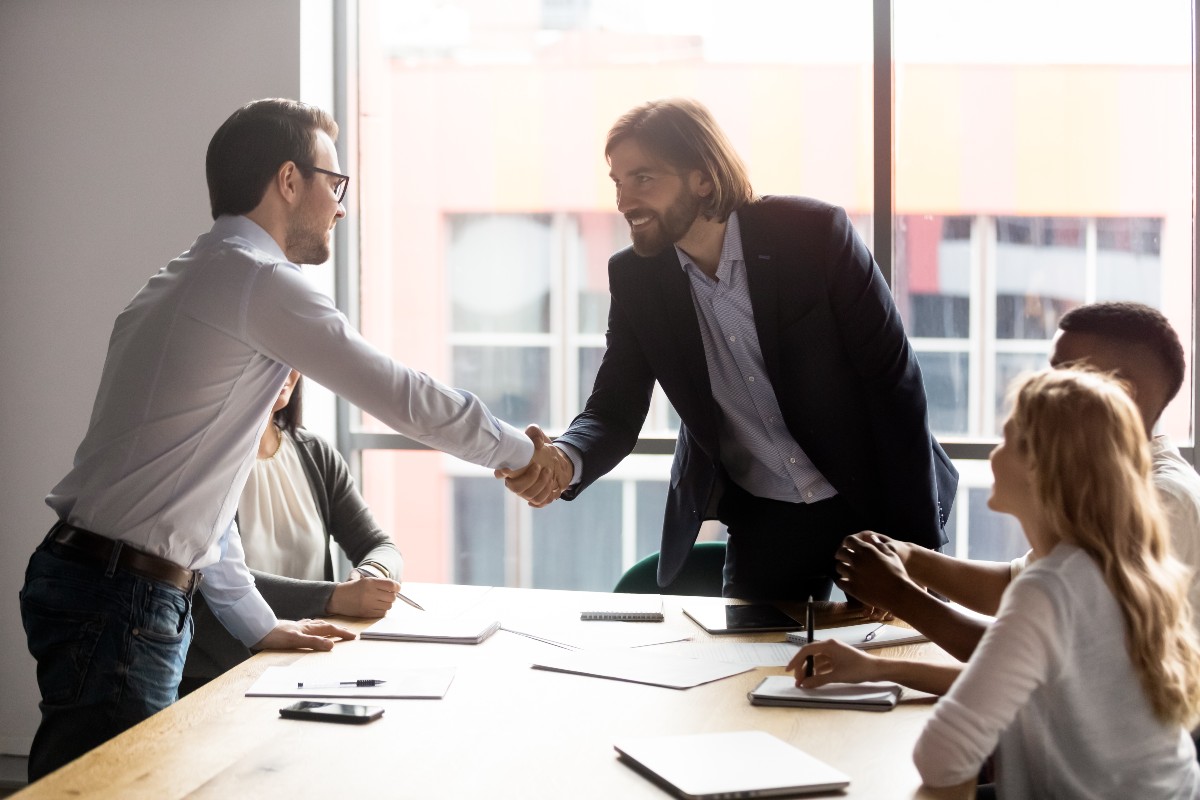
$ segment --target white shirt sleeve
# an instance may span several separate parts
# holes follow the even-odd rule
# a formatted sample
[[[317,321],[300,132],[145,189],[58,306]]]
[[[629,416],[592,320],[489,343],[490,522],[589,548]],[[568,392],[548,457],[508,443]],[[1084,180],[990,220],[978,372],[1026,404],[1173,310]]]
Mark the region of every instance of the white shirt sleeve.
[[[251,292],[240,322],[245,336],[257,350],[315,380],[409,438],[472,463],[491,468],[521,468],[532,459],[533,443],[522,431],[496,418],[473,394],[443,385],[429,376],[397,362],[364,340],[326,296],[312,288],[298,271],[286,265],[264,270]]]
[[[1035,690],[1054,674],[1060,663],[1059,624],[1054,605],[1037,582],[1017,581],[1008,588],[996,621],[988,629],[964,671],[954,683],[949,693],[939,701],[914,750],[914,760],[925,784],[934,787],[957,785],[975,777],[985,760],[994,750],[1000,737]]]
[[[247,647],[251,647],[267,635],[278,623],[276,616],[257,589],[252,575],[246,565],[240,535],[235,524],[231,523],[219,542],[221,555],[220,560],[201,570],[202,577],[200,589],[213,613],[226,629]]]

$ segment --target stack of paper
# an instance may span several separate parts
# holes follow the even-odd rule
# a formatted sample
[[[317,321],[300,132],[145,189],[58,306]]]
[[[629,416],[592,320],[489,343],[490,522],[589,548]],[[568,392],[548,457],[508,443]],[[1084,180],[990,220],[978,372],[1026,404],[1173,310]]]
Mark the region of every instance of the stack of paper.
[[[499,629],[500,623],[495,618],[474,616],[448,617],[428,613],[385,616],[361,632],[360,638],[395,641],[412,641],[463,644],[478,644]]]
[[[815,689],[807,689],[795,686],[795,679],[791,676],[768,676],[747,695],[752,705],[880,711],[888,711],[895,707],[902,690],[898,684],[886,682],[852,684],[840,683],[831,683]]]
[[[578,651],[554,653],[535,662],[533,668],[681,689],[688,688],[752,670],[753,665],[733,664],[672,656],[651,655],[643,651]]]

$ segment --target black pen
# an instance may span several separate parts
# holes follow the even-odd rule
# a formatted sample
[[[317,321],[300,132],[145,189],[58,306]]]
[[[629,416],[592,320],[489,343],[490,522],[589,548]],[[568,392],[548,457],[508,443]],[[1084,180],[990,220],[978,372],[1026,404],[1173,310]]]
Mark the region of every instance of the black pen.
[[[310,683],[306,685],[304,682],[298,682],[297,688],[313,689],[355,687],[370,687],[379,686],[385,684],[387,680],[377,679],[359,679],[353,680],[328,683]]]
[[[807,643],[810,644],[814,642],[814,618],[813,599],[811,595],[808,598],[806,609],[806,635]],[[810,655],[805,658],[805,677],[812,677],[814,673],[814,657]]]

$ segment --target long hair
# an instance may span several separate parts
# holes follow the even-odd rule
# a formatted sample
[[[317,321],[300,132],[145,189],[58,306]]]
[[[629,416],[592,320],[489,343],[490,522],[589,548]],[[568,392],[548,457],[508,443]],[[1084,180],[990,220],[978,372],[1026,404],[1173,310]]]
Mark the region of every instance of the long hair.
[[[317,131],[323,131],[335,140],[338,134],[338,125],[328,113],[317,107],[288,99],[264,99],[249,103],[237,110],[224,122],[211,139],[206,156],[206,174],[209,190],[211,213],[214,220],[220,216],[246,214],[259,205],[270,182],[282,165],[289,161],[310,166],[314,159]]]
[[[605,155],[610,156],[613,148],[630,137],[652,155],[664,161],[679,171],[699,170],[712,180],[714,189],[704,210],[704,216],[723,223],[731,212],[752,201],[754,195],[745,165],[706,107],[693,99],[673,98],[646,102],[628,111],[613,125],[607,135]]]
[[[1200,649],[1187,596],[1189,571],[1170,555],[1168,527],[1151,480],[1151,458],[1140,413],[1121,383],[1111,376],[1080,369],[1057,369],[1033,374],[1018,388],[1012,419],[1017,451],[1031,459],[1034,488],[1046,534],[1080,547],[1097,563],[1124,616],[1128,654],[1156,717],[1166,724],[1192,724],[1200,713]]]
[[[273,421],[276,426],[290,435],[294,435],[297,429],[303,426],[302,419],[303,402],[302,393],[303,375],[297,378],[288,404],[273,413]]]

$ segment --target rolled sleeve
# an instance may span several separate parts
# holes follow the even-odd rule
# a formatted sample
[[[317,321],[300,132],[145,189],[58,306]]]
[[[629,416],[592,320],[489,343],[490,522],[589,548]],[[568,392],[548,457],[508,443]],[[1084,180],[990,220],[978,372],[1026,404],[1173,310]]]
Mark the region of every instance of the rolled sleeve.
[[[232,523],[220,540],[221,557],[218,561],[202,570],[201,592],[214,615],[229,632],[247,647],[251,647],[263,639],[278,623],[277,617],[256,587],[254,579],[246,565],[239,533]]]

